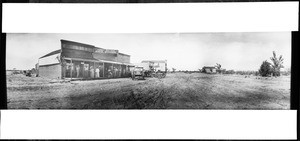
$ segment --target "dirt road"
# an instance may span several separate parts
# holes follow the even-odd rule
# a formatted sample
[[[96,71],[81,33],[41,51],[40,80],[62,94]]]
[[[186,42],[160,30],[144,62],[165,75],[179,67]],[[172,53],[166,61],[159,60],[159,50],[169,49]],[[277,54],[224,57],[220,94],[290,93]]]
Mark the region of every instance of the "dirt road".
[[[7,85],[8,109],[289,109],[290,105],[290,76],[283,76],[276,78],[258,79],[254,75],[246,78],[242,75],[221,75],[219,74],[213,75],[198,73],[187,74],[185,73],[175,73],[173,74],[168,74],[166,78],[161,79],[153,78],[147,78],[143,80],[134,81],[129,78],[125,78],[102,80],[78,81],[74,81],[62,83],[56,83],[52,80],[35,77],[28,77],[21,75],[7,75]]]

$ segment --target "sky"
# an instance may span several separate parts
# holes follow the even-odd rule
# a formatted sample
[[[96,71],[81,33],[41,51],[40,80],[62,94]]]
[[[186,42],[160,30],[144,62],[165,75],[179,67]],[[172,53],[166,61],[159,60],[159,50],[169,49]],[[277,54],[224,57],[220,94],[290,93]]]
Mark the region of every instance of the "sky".
[[[221,64],[223,69],[244,70],[258,70],[264,60],[271,62],[272,52],[275,51],[278,56],[282,55],[284,59],[284,68],[290,68],[291,64],[291,32],[237,32],[215,33],[199,33],[121,33],[117,34],[115,33],[105,34],[107,33],[95,34],[91,33],[85,34],[73,34],[35,33],[8,33],[6,45],[6,69],[12,69],[14,68],[22,70],[34,68],[36,63],[38,62],[38,58],[54,50],[60,49],[60,40],[63,39],[88,44],[107,49],[116,49],[120,52],[130,55],[131,63],[139,63],[143,60],[167,60],[167,67],[170,69],[174,68],[177,70],[189,70],[191,71],[200,69],[204,66],[213,66],[217,63]]]

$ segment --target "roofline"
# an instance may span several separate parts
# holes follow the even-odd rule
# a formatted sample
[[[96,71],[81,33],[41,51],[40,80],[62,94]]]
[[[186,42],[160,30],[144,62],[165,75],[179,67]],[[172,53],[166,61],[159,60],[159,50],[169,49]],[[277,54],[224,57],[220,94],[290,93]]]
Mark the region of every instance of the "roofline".
[[[122,53],[119,52],[119,54],[127,56],[131,57],[130,56],[130,55]]]
[[[97,49],[103,49],[106,50],[104,48],[93,46]]]
[[[53,55],[61,53],[61,49],[58,49],[58,50],[53,51],[39,58],[39,59],[47,57]],[[54,53],[55,52],[59,51],[58,53]],[[54,53],[54,54],[53,53]]]
[[[101,49],[108,50],[110,49],[100,48],[102,47],[97,47],[93,45],[82,43],[68,40],[61,39],[61,43],[65,42],[68,43],[77,44],[85,46],[96,49]],[[130,56],[130,55],[118,52],[118,53],[126,56]],[[111,49],[114,50],[116,49]],[[119,51],[118,49],[117,51]]]
[[[166,60],[144,60],[140,62],[159,62],[166,63],[168,61]]]
[[[77,44],[87,47],[94,48],[98,48],[93,45],[82,43],[77,42],[73,41],[72,41],[61,39],[61,41],[60,39],[61,43],[66,43]]]

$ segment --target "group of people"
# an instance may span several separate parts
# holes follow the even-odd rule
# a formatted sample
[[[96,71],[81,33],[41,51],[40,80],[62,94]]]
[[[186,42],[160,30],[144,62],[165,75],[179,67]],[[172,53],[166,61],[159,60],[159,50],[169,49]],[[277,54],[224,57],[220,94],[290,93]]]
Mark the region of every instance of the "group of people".
[[[85,73],[84,77],[87,78],[87,77],[92,78],[100,78],[100,69],[101,67],[100,66],[93,68],[95,67],[91,66],[90,67],[87,65],[85,65],[84,72]]]
[[[100,67],[99,66],[94,69],[94,67],[92,66],[90,66],[89,73],[90,71],[89,75],[90,73],[90,78],[99,78],[100,76]],[[87,70],[85,71],[88,71],[88,67]]]
[[[124,72],[123,71],[121,68],[110,66],[105,68],[105,70],[103,70],[103,67],[105,66],[91,66],[88,64],[83,64],[81,67],[81,64],[76,65],[73,63],[68,63],[64,62],[63,65],[63,78],[67,77],[72,78],[95,78],[106,77],[111,78],[118,77],[122,77]],[[106,72],[103,72],[104,71]]]
[[[84,66],[82,70],[80,69],[80,65],[75,65],[72,63],[68,64],[67,62],[64,66],[63,64],[63,75],[64,79],[66,77],[81,78],[79,77],[88,78],[99,78],[101,71],[100,73],[101,66],[95,67],[95,68],[92,66],[89,67],[89,64],[84,64]]]
[[[119,69],[116,67],[114,67],[110,66],[107,70],[107,77],[111,78],[114,77],[121,77],[121,69]]]

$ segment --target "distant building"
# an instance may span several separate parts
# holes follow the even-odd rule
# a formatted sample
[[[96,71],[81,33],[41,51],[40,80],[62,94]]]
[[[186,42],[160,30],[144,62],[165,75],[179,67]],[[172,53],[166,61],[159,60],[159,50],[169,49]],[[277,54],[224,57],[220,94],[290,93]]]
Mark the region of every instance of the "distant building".
[[[207,73],[217,73],[217,68],[215,67],[205,66],[202,68],[202,72]]]
[[[38,72],[40,77],[54,78],[77,78],[84,79],[103,78],[107,78],[126,77],[130,74],[129,67],[133,66],[130,62],[130,55],[125,54],[121,53],[117,50],[105,49],[86,44],[70,41],[65,40],[61,40],[61,49],[51,52],[39,58],[38,66],[35,68],[38,68]]]
[[[145,65],[143,66],[148,66],[147,70],[148,69],[152,69],[152,68],[156,70],[156,71],[160,70],[159,71],[167,72],[167,60],[144,60],[140,63],[143,64]]]

